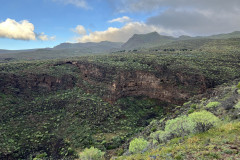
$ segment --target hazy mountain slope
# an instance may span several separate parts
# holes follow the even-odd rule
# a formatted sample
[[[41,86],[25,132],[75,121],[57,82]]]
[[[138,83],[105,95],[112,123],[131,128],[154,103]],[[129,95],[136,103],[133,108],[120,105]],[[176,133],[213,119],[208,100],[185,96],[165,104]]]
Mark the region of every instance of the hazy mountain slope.
[[[127,42],[122,45],[122,49],[130,50],[133,49],[150,48],[152,47],[162,45],[173,41],[176,39],[173,37],[160,35],[156,32],[151,32],[153,33],[143,34],[134,34]]]
[[[53,48],[56,49],[76,49],[80,52],[95,53],[108,53],[112,51],[118,50],[121,46],[124,43],[118,42],[114,42],[102,41],[104,42],[94,43],[96,42],[80,43],[63,43]]]
[[[19,50],[10,50],[0,49],[0,54],[13,53],[27,52],[31,52],[35,50],[36,50],[38,49],[33,49]]]
[[[214,35],[210,36],[200,36],[194,37],[183,35],[177,38],[169,36],[166,36],[160,35],[156,32],[154,32],[146,34],[136,34],[131,37],[127,42],[122,45],[122,49],[129,50],[135,49],[139,49],[158,48],[183,48],[194,49],[199,48],[204,45],[209,43],[210,42],[214,42],[218,43],[218,42],[213,40],[223,39],[222,40],[224,41],[225,39],[236,38],[240,38],[240,31],[235,31],[235,32],[223,34]]]
[[[215,35],[209,36],[206,38],[217,39],[221,39],[236,38],[240,38],[240,31],[234,31],[234,32],[222,34]]]
[[[94,55],[99,54],[101,53],[93,53],[87,49],[83,49],[79,50],[79,49],[70,48],[68,49],[40,49],[29,52],[10,53],[0,54],[0,60],[9,59],[9,58],[13,60],[36,60],[53,59],[57,59],[74,57],[79,56],[90,55]]]
[[[192,50],[200,49],[204,50],[220,49],[239,49],[240,47],[240,38],[219,39],[214,39],[200,38],[201,39],[197,39],[181,40],[175,41],[167,44],[152,48],[151,50],[159,50],[170,49],[179,50],[183,49]]]

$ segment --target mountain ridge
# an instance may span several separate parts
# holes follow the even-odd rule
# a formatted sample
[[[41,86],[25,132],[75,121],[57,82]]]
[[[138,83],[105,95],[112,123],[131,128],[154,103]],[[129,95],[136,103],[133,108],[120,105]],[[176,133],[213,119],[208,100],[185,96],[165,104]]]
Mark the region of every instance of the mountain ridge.
[[[134,34],[127,42],[122,45],[122,49],[130,50],[135,49],[147,49],[157,47],[175,42],[186,40],[195,40],[200,39],[198,40],[211,39],[225,39],[236,38],[240,38],[240,31],[236,31],[229,33],[218,34],[214,35],[206,36],[199,36],[193,37],[186,35],[182,35],[178,37],[168,36],[160,35],[158,32],[154,31],[156,32],[152,32],[145,34]]]

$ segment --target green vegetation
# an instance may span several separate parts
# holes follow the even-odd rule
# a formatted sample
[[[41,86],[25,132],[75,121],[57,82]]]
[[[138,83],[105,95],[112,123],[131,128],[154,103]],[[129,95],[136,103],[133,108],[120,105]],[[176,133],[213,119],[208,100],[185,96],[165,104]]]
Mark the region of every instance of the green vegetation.
[[[238,89],[240,89],[240,81],[237,86]]]
[[[239,111],[237,107],[239,104],[239,95],[236,91],[236,81],[228,85],[225,84],[213,90],[215,95],[209,99],[205,98],[199,99],[193,98],[187,103],[184,104],[185,108],[181,107],[176,107],[177,110],[170,115],[180,115],[177,117],[166,117],[160,120],[154,120],[138,135],[142,135],[150,144],[148,148],[145,152],[140,154],[138,153],[126,156],[121,156],[117,158],[119,160],[124,159],[128,160],[132,159],[136,160],[145,159],[206,159],[235,159],[240,156],[236,148],[239,148],[239,139],[240,137],[238,133],[240,130],[239,115]],[[204,106],[210,102],[215,102],[212,100],[221,101],[222,105],[218,105],[212,110],[206,111]],[[188,114],[188,109],[194,108],[195,112]],[[155,131],[150,131],[153,125],[156,129]],[[226,107],[226,105],[230,105],[231,103],[232,107]],[[144,134],[149,131],[151,132],[148,134]]]
[[[195,125],[187,116],[183,116],[173,119],[169,120],[166,122],[165,131],[166,132],[169,134],[173,135],[177,137],[184,136],[190,134],[192,132],[193,132]]]
[[[69,149],[70,146],[74,150],[92,146],[97,147],[102,150],[117,148],[119,146],[132,135],[140,130],[153,118],[163,114],[161,106],[158,106],[154,100],[135,98],[125,98],[121,99],[115,104],[110,104],[104,101],[97,95],[87,93],[77,87],[69,90],[61,90],[47,94],[33,96],[31,99],[25,99],[21,97],[3,94],[0,97],[5,99],[0,102],[1,112],[1,124],[0,129],[2,137],[0,140],[0,152],[2,156],[15,152],[14,157],[35,157],[35,153],[42,152],[46,152],[48,157],[58,158],[68,156],[75,157],[76,153]],[[155,111],[159,111],[154,117],[148,117]],[[55,145],[55,147],[49,147]],[[26,144],[31,144],[30,146]]]
[[[81,160],[102,160],[104,159],[104,155],[105,153],[100,151],[99,149],[92,147],[91,148],[87,149],[89,148],[84,149],[84,151],[80,153],[79,157],[80,159]]]
[[[153,149],[148,151],[143,154],[134,154],[136,155],[118,157],[117,160],[129,160],[133,159],[135,160],[150,159],[154,157],[157,159],[201,159],[205,160],[212,159],[237,159],[240,155],[235,148],[239,148],[239,138],[240,126],[240,122],[230,122],[232,123],[227,123],[215,128],[210,129],[209,131],[194,135],[184,139],[184,141],[179,141],[179,139],[173,139],[166,144],[165,146]]]
[[[136,138],[130,142],[129,149],[130,153],[134,153],[134,154],[143,152],[146,148],[147,149],[149,142],[142,138]]]
[[[239,39],[200,40],[175,42],[164,46],[175,50],[165,50],[161,46],[159,51],[143,49],[136,52],[121,52],[105,55],[95,55],[57,60],[44,60],[42,56],[39,61],[12,60],[7,63],[0,60],[0,82],[0,159],[57,159],[77,159],[79,151],[85,156],[94,154],[109,157],[126,153],[129,143],[133,138],[129,151],[136,155],[124,158],[147,159],[151,156],[164,159],[193,159],[199,156],[200,159],[223,158],[227,155],[232,159],[240,155],[227,146],[227,142],[236,146],[239,138],[239,122],[233,122],[232,119],[239,119],[239,83],[237,86],[238,92],[236,92],[236,83],[232,86],[223,86],[240,77],[239,72],[240,64]],[[211,94],[209,89],[217,86],[224,83],[222,88]],[[157,98],[155,89],[159,89],[164,92]],[[149,82],[154,88],[149,90]],[[220,145],[224,148],[213,148]],[[184,46],[188,50],[182,50]],[[203,96],[211,97],[207,99]],[[139,79],[143,80],[138,83]]]
[[[194,124],[195,122],[194,126],[195,124],[194,132],[204,132],[210,129],[210,128],[215,126],[220,122],[219,118],[218,118],[210,112],[203,110],[204,111],[196,112],[195,112],[189,115],[189,118]]]
[[[222,103],[218,102],[209,102],[206,106],[206,108],[213,108],[217,107]]]
[[[240,109],[240,101],[238,101],[238,103],[234,106],[236,109]]]

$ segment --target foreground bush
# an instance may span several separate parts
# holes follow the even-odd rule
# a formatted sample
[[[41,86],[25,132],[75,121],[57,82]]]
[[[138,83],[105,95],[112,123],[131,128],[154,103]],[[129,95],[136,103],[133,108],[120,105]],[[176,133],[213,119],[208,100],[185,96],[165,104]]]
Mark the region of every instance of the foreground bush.
[[[102,160],[104,159],[104,155],[105,153],[100,151],[99,149],[92,147],[88,149],[87,147],[83,152],[80,153],[80,160]]]
[[[193,132],[195,125],[195,123],[190,119],[186,116],[182,116],[171,120],[169,120],[166,122],[165,131],[166,132],[173,135],[173,136],[178,137],[187,135],[191,133],[192,132]]]
[[[165,131],[158,131],[151,134],[152,138],[156,140],[161,143],[161,142],[165,142],[175,137],[183,137],[188,135],[192,133],[199,133],[204,132],[215,126],[220,122],[219,118],[212,114],[212,113],[205,110],[203,111],[195,112],[190,114],[187,116],[183,115],[185,116],[178,117],[174,119],[169,120],[166,122]]]
[[[205,111],[195,112],[193,113],[188,116],[191,121],[195,124],[194,131],[195,132],[204,132],[208,130],[212,127],[217,125],[220,121],[219,118],[214,115],[210,112],[203,110]]]
[[[133,153],[133,154],[142,152],[143,151],[147,148],[149,144],[148,141],[144,140],[146,139],[140,138],[136,138],[130,142],[129,148],[129,152]]]

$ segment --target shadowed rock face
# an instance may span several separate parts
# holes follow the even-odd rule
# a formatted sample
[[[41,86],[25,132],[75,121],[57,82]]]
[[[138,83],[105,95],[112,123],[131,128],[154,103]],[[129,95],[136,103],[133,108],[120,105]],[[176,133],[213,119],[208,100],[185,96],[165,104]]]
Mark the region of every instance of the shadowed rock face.
[[[23,93],[27,95],[30,95],[32,91],[39,92],[46,91],[44,92],[54,91],[60,89],[65,89],[72,88],[74,85],[75,77],[74,77],[70,75],[64,75],[61,77],[56,77],[44,74],[29,74],[26,76],[19,76],[19,75],[3,73],[4,74],[0,74],[0,92],[7,93],[14,93],[16,94]]]
[[[154,72],[140,71],[126,71],[102,65],[98,65],[88,62],[81,62],[67,61],[56,65],[69,64],[77,66],[79,70],[81,78],[94,86],[92,89],[85,86],[81,82],[75,83],[78,79],[71,75],[64,75],[60,77],[56,77],[44,74],[34,74],[30,73],[26,76],[19,76],[12,74],[0,74],[0,91],[4,93],[11,93],[13,88],[15,88],[15,93],[31,94],[31,91],[39,92],[43,91],[47,92],[62,89],[67,89],[72,88],[76,85],[81,86],[89,92],[93,92],[98,93],[99,90],[94,90],[97,88],[104,90],[101,95],[106,101],[113,102],[120,98],[128,96],[144,96],[155,99],[158,99],[162,101],[178,104],[182,104],[190,97],[194,95],[204,93],[207,89],[212,87],[211,83],[205,79],[202,75],[194,74],[190,74],[176,73],[172,71],[165,66],[159,66]]]
[[[188,75],[180,73],[175,73],[165,67],[159,67],[156,72],[136,71],[125,71],[117,70],[114,68],[109,68],[88,63],[79,63],[75,62],[74,64],[78,66],[82,75],[86,81],[88,81],[96,86],[104,84],[107,88],[106,94],[102,96],[107,100],[113,102],[120,98],[128,96],[146,96],[150,98],[158,99],[162,101],[174,103],[181,104],[187,100],[187,99],[195,94],[200,94],[205,92],[208,88],[212,87],[210,83],[202,76],[197,74],[193,75]]]

